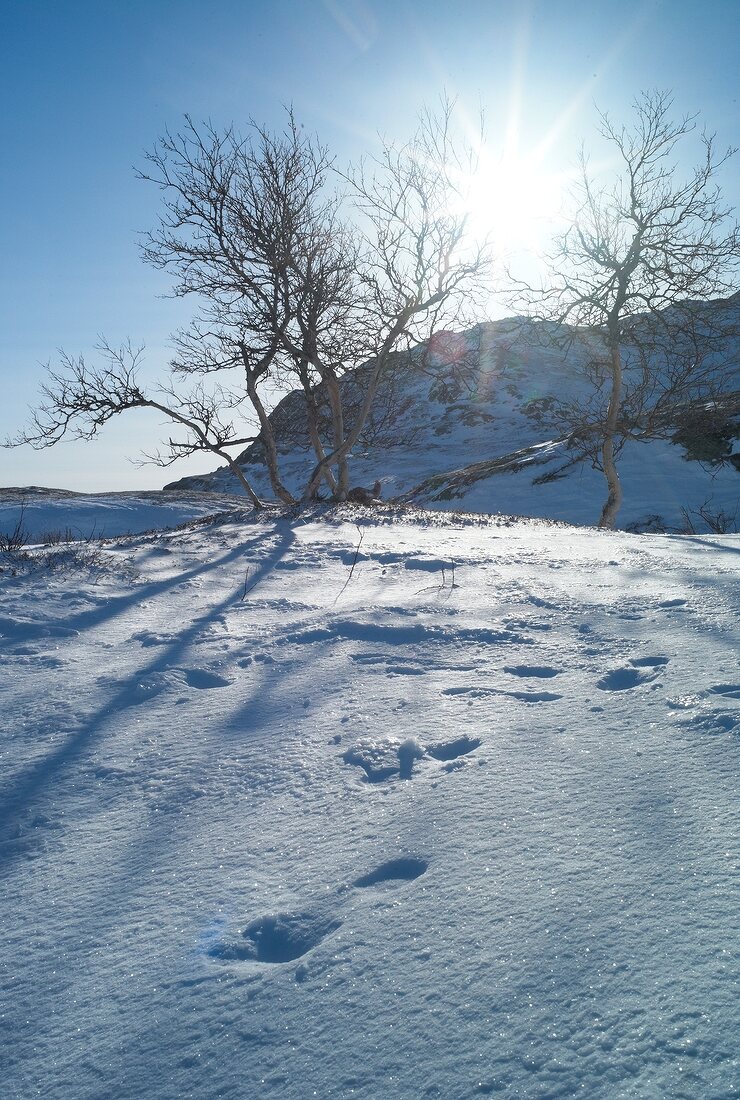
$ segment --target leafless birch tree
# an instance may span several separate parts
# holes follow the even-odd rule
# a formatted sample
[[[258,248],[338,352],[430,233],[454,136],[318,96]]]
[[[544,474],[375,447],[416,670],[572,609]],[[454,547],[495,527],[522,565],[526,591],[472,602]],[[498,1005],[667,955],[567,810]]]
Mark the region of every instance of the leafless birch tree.
[[[172,274],[174,296],[194,296],[199,308],[194,323],[176,335],[169,384],[155,397],[145,393],[139,384],[140,353],[102,347],[102,365],[92,367],[63,354],[60,368],[50,372],[42,406],[31,429],[13,442],[52,445],[69,432],[87,439],[113,416],[134,407],[155,407],[187,431],[153,459],[165,464],[201,449],[223,456],[255,504],[258,499],[228,448],[253,438],[234,425],[256,419],[273,492],[284,504],[296,503],[281,475],[278,444],[269,415],[271,396],[278,390],[301,388],[305,397],[309,445],[316,456],[301,496],[311,499],[325,480],[334,499],[345,500],[349,490],[349,457],[363,430],[392,355],[429,336],[437,323],[453,324],[472,303],[488,271],[485,245],[468,239],[460,184],[471,167],[474,149],[453,139],[452,106],[445,102],[438,113],[424,112],[413,140],[398,148],[384,142],[380,156],[345,174],[336,171],[329,150],[304,132],[289,110],[284,130],[274,134],[252,123],[245,139],[232,127],[222,130],[187,119],[181,133],[166,133],[148,157],[141,178],[156,184],[164,193],[160,223],[145,239],[144,260]],[[365,388],[348,415],[341,379],[352,371]],[[318,397],[329,402],[331,437],[321,437]]]
[[[566,325],[567,340],[583,340],[592,351],[593,400],[584,407],[560,406],[560,416],[605,473],[608,491],[598,526],[613,529],[623,496],[615,458],[626,439],[654,438],[666,432],[674,415],[692,403],[716,399],[722,388],[722,356],[732,333],[726,326],[727,313],[710,304],[737,291],[740,265],[740,236],[730,208],[722,201],[716,175],[735,150],[718,151],[713,135],[701,133],[702,160],[685,176],[674,163],[696,126],[695,116],[672,117],[672,98],[667,92],[643,93],[634,104],[634,120],[630,126],[618,126],[601,113],[599,131],[616,164],[607,183],[581,152],[575,211],[568,229],[558,238],[549,260],[549,282],[544,288],[521,287],[534,316]]]

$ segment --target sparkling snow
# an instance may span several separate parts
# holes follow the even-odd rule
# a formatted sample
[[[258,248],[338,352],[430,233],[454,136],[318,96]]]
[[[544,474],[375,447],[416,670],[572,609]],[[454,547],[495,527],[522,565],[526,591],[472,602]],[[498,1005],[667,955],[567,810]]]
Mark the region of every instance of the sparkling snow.
[[[737,776],[740,724],[737,612],[740,536],[637,536],[522,521],[347,508],[292,517],[242,515],[80,547],[75,556],[63,545],[0,558],[0,930],[0,1078],[4,1098],[245,1098],[265,1100],[505,1097],[712,1100],[740,1095],[738,1061]],[[59,497],[54,526],[68,523]]]

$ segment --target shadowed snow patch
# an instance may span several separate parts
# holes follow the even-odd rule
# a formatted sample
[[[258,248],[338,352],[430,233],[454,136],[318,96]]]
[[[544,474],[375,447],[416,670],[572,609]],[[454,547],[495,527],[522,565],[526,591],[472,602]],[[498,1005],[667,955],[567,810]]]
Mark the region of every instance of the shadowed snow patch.
[[[548,666],[539,666],[518,665],[514,666],[504,666],[504,671],[510,675],[525,677],[550,678],[559,675],[562,670]]]
[[[360,877],[353,882],[354,887],[364,888],[387,882],[400,880],[405,881],[412,881],[421,876],[428,869],[428,862],[418,857],[405,857],[387,861],[368,874]]]
[[[631,689],[644,683],[652,681],[656,676],[656,672],[641,672],[638,668],[630,667],[624,667],[611,671],[597,681],[597,687],[606,691],[619,691]]]
[[[481,743],[480,739],[464,736],[449,742],[442,742],[431,745],[427,748],[428,755],[439,761],[447,761],[456,759],[473,751],[479,747]]]

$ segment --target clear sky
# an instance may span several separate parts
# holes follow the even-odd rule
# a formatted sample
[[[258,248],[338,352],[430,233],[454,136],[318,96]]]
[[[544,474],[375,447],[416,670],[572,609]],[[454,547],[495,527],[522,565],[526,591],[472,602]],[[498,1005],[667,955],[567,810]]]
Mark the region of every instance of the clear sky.
[[[725,146],[739,140],[740,0],[425,0],[0,0],[0,144],[3,166],[0,176],[0,439],[21,426],[55,348],[91,356],[99,333],[112,342],[145,342],[152,376],[167,363],[169,334],[192,315],[195,304],[167,299],[168,277],[141,264],[137,235],[154,224],[161,196],[154,187],[136,180],[134,169],[165,127],[177,129],[185,112],[218,125],[250,119],[278,127],[283,103],[292,103],[301,122],[331,145],[343,160],[371,149],[378,130],[395,137],[409,133],[419,108],[446,91],[472,107],[483,103],[493,144],[514,137],[523,156],[538,148],[543,172],[563,172],[593,125],[594,101],[618,118],[641,89],[672,88],[678,111],[697,111]],[[0,485],[40,484],[82,490],[154,488],[177,476],[210,468],[206,457],[167,470],[130,465],[142,446],[153,450],[163,431],[156,414],[124,415],[91,444],[63,443],[46,452],[0,450]],[[740,202],[740,166],[735,162],[722,179],[729,202]]]

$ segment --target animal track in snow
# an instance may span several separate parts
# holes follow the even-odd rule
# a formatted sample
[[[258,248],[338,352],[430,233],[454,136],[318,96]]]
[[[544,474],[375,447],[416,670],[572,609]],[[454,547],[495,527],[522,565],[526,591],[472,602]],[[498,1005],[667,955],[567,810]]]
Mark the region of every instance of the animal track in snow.
[[[206,689],[229,686],[233,681],[201,668],[185,669],[181,670],[188,686],[198,689]]]
[[[442,689],[442,694],[448,696],[468,695],[474,697],[483,697],[491,695],[497,695],[501,693],[496,689],[466,686],[455,686]]]
[[[180,639],[177,635],[170,633],[159,633],[147,630],[142,630],[131,635],[131,641],[137,641],[144,647],[164,646],[176,644]]]
[[[509,629],[446,627],[441,625],[416,622],[405,624],[387,624],[374,621],[367,622],[340,619],[329,622],[325,625],[289,633],[280,638],[278,644],[310,644],[318,642],[335,642],[341,639],[367,643],[375,643],[384,647],[400,645],[441,644],[445,646],[465,642],[489,646],[505,644],[534,645],[534,639]]]
[[[477,668],[476,664],[468,662],[457,663],[444,659],[437,659],[424,656],[422,663],[414,658],[398,657],[389,658],[388,656],[370,652],[359,652],[350,655],[350,659],[363,666],[370,667],[377,667],[392,674],[411,675],[417,675],[424,674],[430,671],[445,671],[474,672]]]
[[[403,857],[387,861],[379,866],[373,871],[354,880],[353,886],[361,888],[369,887],[395,881],[413,881],[425,873],[428,868],[428,862],[418,857]]]
[[[143,674],[136,681],[132,693],[134,702],[143,702],[158,695],[167,689],[182,690],[185,686],[201,690],[228,686],[233,681],[203,668],[172,668]],[[125,683],[116,679],[103,678],[98,680],[99,684],[104,682],[121,688]]]
[[[368,653],[351,654],[352,660],[367,666],[381,666],[386,674],[393,675],[419,676],[425,674],[426,669],[418,664],[414,659],[402,657],[389,658],[384,656]]]
[[[535,703],[556,701],[562,699],[562,695],[557,693],[544,691],[506,691],[498,693],[528,703]]]
[[[61,667],[66,663],[63,659],[56,656],[46,654],[42,651],[35,647],[30,645],[19,645],[8,651],[7,654],[2,654],[0,660],[7,661],[13,658],[20,658],[21,663],[30,664],[34,662],[45,668],[57,668]]]
[[[369,739],[359,743],[346,751],[342,756],[345,763],[361,767],[365,773],[366,781],[370,783],[379,783],[396,776],[402,779],[411,779],[414,762],[424,755],[424,751],[416,739],[410,738],[399,743],[392,741],[377,742]]]
[[[702,730],[711,733],[718,733],[731,732],[740,727],[740,718],[731,712],[713,709],[714,710],[703,711],[680,723],[683,726]]]
[[[338,916],[309,910],[295,912],[281,912],[265,915],[253,921],[236,936],[228,937],[211,944],[206,953],[210,958],[226,962],[252,962],[273,965],[292,963],[301,958],[340,928],[343,922]],[[351,883],[351,887],[360,889],[414,881],[428,870],[428,861],[417,856],[403,856],[387,860],[368,873],[360,876]],[[296,980],[305,978],[305,967],[301,965],[296,972]],[[339,892],[346,891],[349,887],[343,886]]]
[[[208,951],[209,956],[226,961],[252,961],[270,964],[282,964],[292,962],[303,956],[341,926],[341,921],[309,912],[271,914],[257,919],[249,924],[241,934],[241,939],[223,941],[212,946]]]

